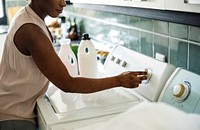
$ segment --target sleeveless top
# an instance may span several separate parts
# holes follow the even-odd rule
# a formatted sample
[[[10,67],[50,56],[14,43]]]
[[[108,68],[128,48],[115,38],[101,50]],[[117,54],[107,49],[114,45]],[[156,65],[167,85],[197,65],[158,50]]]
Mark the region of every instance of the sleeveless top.
[[[35,115],[34,111],[37,99],[43,96],[46,91],[48,86],[48,82],[47,78],[43,75],[36,65],[32,57],[33,56],[27,56],[21,53],[16,47],[14,43],[14,36],[16,32],[23,24],[28,23],[32,23],[40,27],[45,33],[50,40],[51,40],[48,30],[44,21],[28,6],[21,9],[15,16],[12,21],[5,41],[4,49],[1,63],[0,68],[0,121],[6,120],[19,119],[34,121]],[[30,33],[26,35],[31,35]]]

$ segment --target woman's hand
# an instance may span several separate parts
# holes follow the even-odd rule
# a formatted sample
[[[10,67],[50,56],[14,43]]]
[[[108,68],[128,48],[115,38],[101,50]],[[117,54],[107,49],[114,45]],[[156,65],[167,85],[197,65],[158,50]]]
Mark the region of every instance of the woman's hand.
[[[139,86],[139,84],[143,83],[142,82],[142,80],[146,80],[147,78],[147,72],[145,71],[138,71],[136,72],[130,71],[126,72],[123,72],[123,73],[119,75],[120,86],[122,86],[128,88],[135,88]]]

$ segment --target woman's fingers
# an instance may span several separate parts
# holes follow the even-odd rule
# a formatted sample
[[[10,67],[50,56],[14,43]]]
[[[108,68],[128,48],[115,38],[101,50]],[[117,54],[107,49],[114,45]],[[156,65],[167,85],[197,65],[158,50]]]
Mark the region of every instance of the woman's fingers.
[[[141,80],[146,80],[147,79],[147,75],[141,75],[143,76],[140,75],[138,76],[137,77]]]
[[[130,73],[134,73],[136,75],[147,75],[147,71],[133,71]]]
[[[139,84],[143,83],[142,82],[142,80],[146,80],[147,78],[147,71],[134,71],[136,72],[132,71],[126,71],[128,72],[123,72],[121,75],[122,77],[120,81],[122,86],[129,88],[135,88],[139,86]]]

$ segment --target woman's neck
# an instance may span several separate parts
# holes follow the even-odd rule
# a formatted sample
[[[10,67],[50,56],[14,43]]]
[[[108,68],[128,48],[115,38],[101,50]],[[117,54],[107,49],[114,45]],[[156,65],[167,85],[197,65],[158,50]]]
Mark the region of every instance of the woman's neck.
[[[44,20],[47,15],[42,11],[40,9],[37,5],[38,4],[36,4],[32,2],[29,4],[29,5],[32,10],[43,20]]]

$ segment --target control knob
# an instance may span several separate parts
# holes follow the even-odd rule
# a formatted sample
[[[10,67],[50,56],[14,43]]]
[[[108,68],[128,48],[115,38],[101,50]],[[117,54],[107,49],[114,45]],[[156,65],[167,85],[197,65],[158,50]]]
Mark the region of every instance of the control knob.
[[[186,100],[190,93],[190,85],[189,84],[181,83],[182,84],[178,84],[173,87],[173,96],[174,96],[176,100],[180,101],[180,102],[185,100],[185,98]]]
[[[147,79],[142,81],[143,83],[148,84],[152,76],[152,69],[148,68],[145,69],[145,70],[147,73]]]

